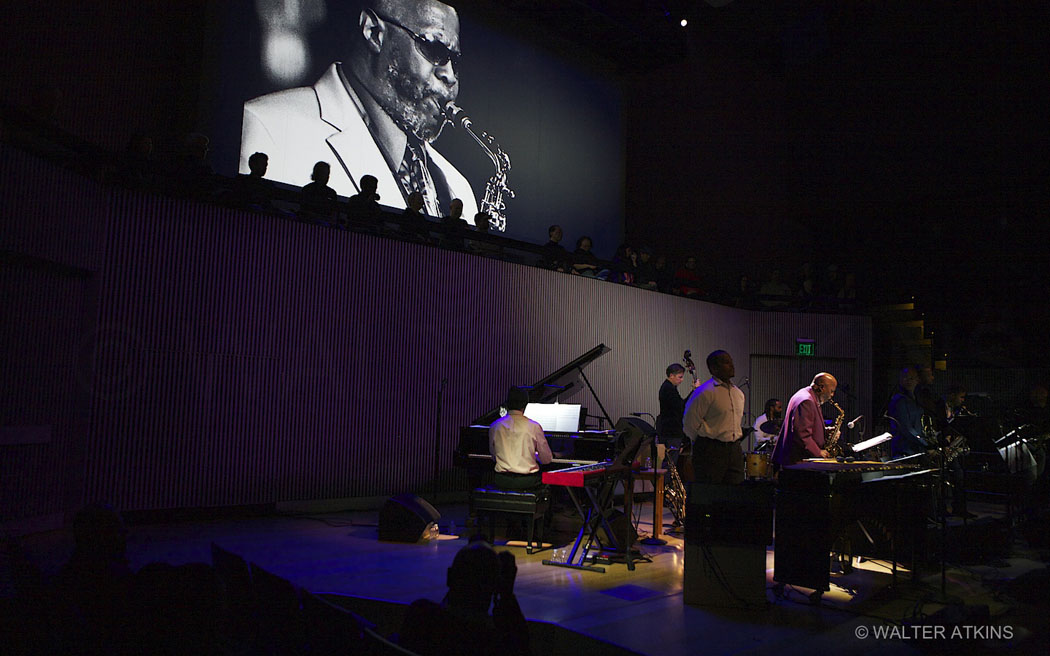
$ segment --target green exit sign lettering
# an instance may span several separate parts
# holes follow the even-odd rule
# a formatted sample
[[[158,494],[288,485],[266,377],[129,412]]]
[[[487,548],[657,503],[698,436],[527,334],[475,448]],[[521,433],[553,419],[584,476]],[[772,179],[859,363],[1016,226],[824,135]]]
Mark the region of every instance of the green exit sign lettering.
[[[801,357],[811,357],[815,355],[815,341],[811,339],[797,339],[796,342],[797,349],[796,350],[796,354]]]

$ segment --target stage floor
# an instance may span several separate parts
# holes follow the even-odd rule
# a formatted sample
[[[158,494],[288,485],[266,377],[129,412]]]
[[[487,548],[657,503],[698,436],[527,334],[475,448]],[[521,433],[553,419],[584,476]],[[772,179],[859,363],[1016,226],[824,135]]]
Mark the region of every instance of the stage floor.
[[[666,546],[639,546],[652,562],[638,562],[633,573],[622,564],[608,565],[604,574],[542,565],[551,549],[528,555],[522,546],[508,546],[497,539],[497,549],[510,549],[517,557],[518,573],[515,590],[527,619],[551,622],[640,653],[664,656],[711,654],[918,653],[915,644],[899,639],[874,640],[873,627],[897,624],[919,612],[929,614],[942,607],[931,600],[940,590],[939,571],[916,583],[903,571],[894,590],[887,562],[861,562],[850,575],[833,575],[833,587],[816,607],[806,598],[810,590],[788,588],[786,598],[773,598],[773,550],[767,551],[767,607],[749,610],[685,606],[682,599],[684,548],[681,535],[669,534]],[[407,603],[421,597],[438,601],[444,596],[446,570],[457,550],[466,544],[464,505],[441,506],[441,537],[424,544],[379,543],[376,526],[378,513],[364,511],[258,517],[139,525],[130,527],[128,554],[133,570],[156,560],[176,564],[209,560],[212,541],[307,590]],[[993,617],[1008,622],[1014,606],[996,599],[988,582],[1046,566],[1029,555],[992,566],[948,570],[948,594],[966,603],[988,603]],[[64,531],[26,537],[24,543],[31,558],[47,571],[57,569],[72,548]],[[652,505],[641,503],[638,529],[643,535],[651,532]],[[663,519],[668,527],[672,518],[666,512]]]

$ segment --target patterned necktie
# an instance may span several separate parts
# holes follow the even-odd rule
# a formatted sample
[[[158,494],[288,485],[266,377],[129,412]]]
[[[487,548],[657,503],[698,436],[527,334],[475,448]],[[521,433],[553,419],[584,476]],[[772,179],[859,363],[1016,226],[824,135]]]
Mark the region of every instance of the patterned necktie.
[[[427,192],[423,168],[424,164],[422,152],[416,145],[408,144],[398,170],[398,177],[403,189],[409,193],[418,192],[424,196],[424,201],[427,201]]]

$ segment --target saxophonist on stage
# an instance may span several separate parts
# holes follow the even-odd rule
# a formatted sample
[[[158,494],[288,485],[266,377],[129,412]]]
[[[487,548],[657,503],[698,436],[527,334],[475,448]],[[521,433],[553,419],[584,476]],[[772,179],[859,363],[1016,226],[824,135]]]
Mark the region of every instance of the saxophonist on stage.
[[[837,380],[833,375],[823,372],[816,375],[809,386],[802,388],[791,397],[785,412],[785,417],[773,451],[771,460],[778,469],[797,463],[807,458],[828,458],[829,454],[825,447],[825,423],[820,408],[822,404],[831,401],[837,387]]]

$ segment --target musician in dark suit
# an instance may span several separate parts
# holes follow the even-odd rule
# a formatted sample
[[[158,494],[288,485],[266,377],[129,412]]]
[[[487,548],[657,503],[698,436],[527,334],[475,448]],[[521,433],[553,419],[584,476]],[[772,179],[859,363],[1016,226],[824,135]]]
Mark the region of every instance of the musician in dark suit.
[[[660,410],[657,420],[657,431],[661,443],[674,450],[668,452],[667,458],[676,460],[685,437],[683,430],[683,417],[685,405],[685,400],[679,395],[678,388],[684,379],[685,369],[681,364],[673,363],[667,367],[665,372],[666,376],[658,392]],[[700,380],[694,380],[693,389],[700,385]]]
[[[528,392],[520,387],[510,387],[506,402],[507,415],[491,424],[489,431],[489,449],[495,461],[494,485],[503,489],[528,489],[541,485],[540,464],[550,464],[553,456],[540,424],[523,416],[528,402]]]
[[[776,441],[772,456],[772,462],[779,468],[797,463],[807,458],[828,458],[828,452],[824,449],[825,439],[825,424],[820,408],[822,404],[832,399],[837,387],[837,380],[831,374],[822,372],[816,375],[809,386],[801,389],[792,396],[785,412],[785,417]]]
[[[916,397],[916,389],[919,384],[919,367],[913,365],[900,369],[898,390],[890,400],[888,411],[891,422],[890,431],[893,437],[891,447],[892,457],[897,458],[924,452],[929,447],[922,424],[923,409]]]

